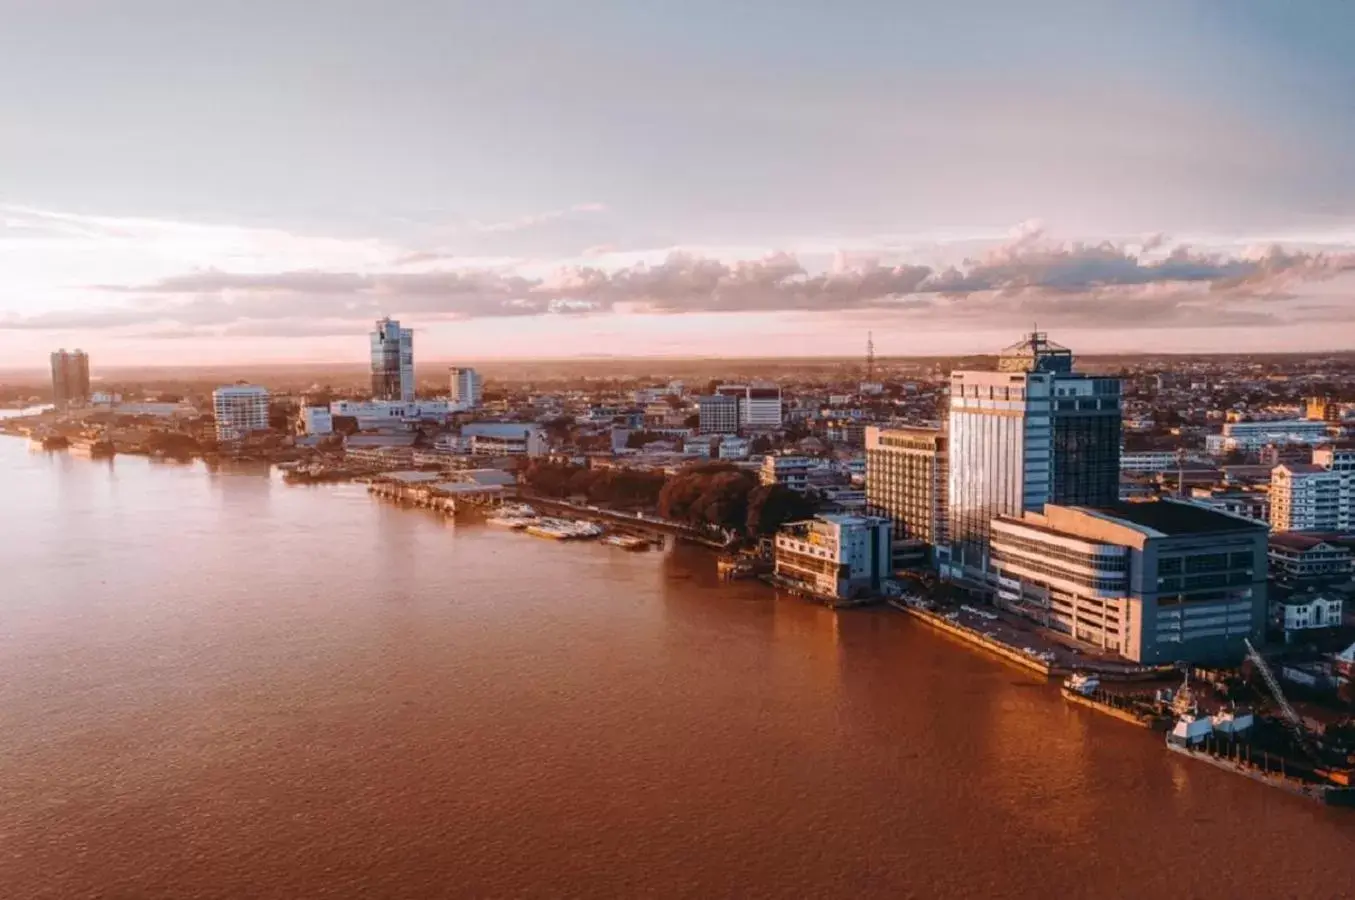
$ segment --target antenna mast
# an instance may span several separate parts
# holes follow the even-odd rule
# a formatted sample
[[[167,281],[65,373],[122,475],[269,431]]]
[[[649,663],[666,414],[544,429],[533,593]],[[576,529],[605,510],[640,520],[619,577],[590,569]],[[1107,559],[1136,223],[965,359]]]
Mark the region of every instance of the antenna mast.
[[[873,332],[868,332],[868,337],[866,355],[866,380],[869,384],[874,382],[875,353],[875,349],[873,341]]]

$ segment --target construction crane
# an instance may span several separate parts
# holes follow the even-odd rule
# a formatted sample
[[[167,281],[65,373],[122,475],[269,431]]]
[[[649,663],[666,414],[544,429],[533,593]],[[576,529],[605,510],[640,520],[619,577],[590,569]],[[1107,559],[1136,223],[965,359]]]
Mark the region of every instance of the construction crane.
[[[1252,660],[1261,674],[1284,717],[1286,725],[1301,749],[1314,762],[1318,761],[1316,753],[1310,743],[1306,729],[1297,713],[1287,700],[1276,677],[1267,663],[1248,638],[1243,639],[1248,652],[1248,658]]]

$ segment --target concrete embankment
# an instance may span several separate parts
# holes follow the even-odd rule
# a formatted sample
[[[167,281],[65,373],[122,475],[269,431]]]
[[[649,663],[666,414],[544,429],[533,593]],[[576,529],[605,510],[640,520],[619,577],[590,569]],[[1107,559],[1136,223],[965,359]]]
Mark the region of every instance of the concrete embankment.
[[[1171,721],[1168,717],[1156,715],[1135,709],[1131,701],[1101,692],[1087,696],[1065,687],[1061,689],[1062,696],[1071,703],[1088,708],[1130,724],[1156,731],[1169,731]]]
[[[1008,662],[1045,677],[1068,675],[1070,670],[1047,662],[1001,642],[961,624],[956,623],[933,611],[912,606],[893,600],[888,600],[891,606],[954,638],[990,653]]]

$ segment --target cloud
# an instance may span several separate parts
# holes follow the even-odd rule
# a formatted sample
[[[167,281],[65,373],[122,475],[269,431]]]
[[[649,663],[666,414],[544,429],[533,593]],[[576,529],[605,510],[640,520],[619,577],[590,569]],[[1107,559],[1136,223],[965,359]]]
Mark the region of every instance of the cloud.
[[[515,232],[533,228],[570,217],[576,214],[594,214],[606,212],[608,208],[605,204],[594,202],[576,204],[565,209],[555,210],[527,215],[514,219],[488,223],[473,223],[474,230],[488,233]]]
[[[88,311],[59,311],[0,320],[0,330],[85,330],[141,327],[212,329],[211,333],[269,336],[270,323],[285,322],[293,335],[351,333],[383,314],[404,315],[423,322],[490,318],[639,312],[674,315],[688,313],[841,313],[873,311],[953,322],[981,319],[988,324],[1011,320],[1108,327],[1158,325],[1260,325],[1296,319],[1328,320],[1339,314],[1339,306],[1324,308],[1294,298],[1301,284],[1355,273],[1355,252],[1293,249],[1272,245],[1227,253],[1198,251],[1156,235],[1127,242],[1056,242],[1036,223],[1026,223],[988,251],[943,269],[915,263],[884,264],[873,254],[840,252],[826,271],[810,272],[796,255],[779,251],[754,259],[726,260],[675,251],[660,261],[609,269],[596,265],[573,265],[531,276],[504,269],[357,272],[305,269],[267,273],[246,273],[204,269],[143,284],[100,286],[101,293],[129,296],[125,305]]]

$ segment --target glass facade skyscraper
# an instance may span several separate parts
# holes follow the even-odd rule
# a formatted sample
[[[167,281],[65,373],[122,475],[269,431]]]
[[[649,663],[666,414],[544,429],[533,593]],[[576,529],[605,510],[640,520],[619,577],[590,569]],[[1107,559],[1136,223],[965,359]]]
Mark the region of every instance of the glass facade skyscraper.
[[[70,352],[63,349],[50,354],[54,403],[60,408],[88,402],[91,394],[90,385],[89,362],[87,354],[78,349]]]
[[[415,400],[415,385],[413,367],[412,330],[402,328],[398,321],[385,318],[376,322],[376,328],[371,334],[371,371],[373,399],[378,400],[409,402]]]
[[[1118,500],[1121,432],[1120,385],[1118,379],[1074,374],[1072,352],[1050,342],[1038,331],[1003,351],[996,371],[959,371],[952,373],[949,418],[949,561],[949,574],[986,578],[991,520],[997,516],[1019,516],[1022,511],[1040,511],[1047,502],[1081,506],[1107,506]]]

